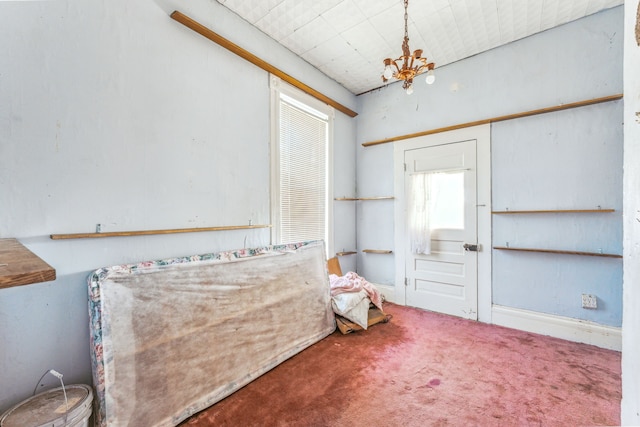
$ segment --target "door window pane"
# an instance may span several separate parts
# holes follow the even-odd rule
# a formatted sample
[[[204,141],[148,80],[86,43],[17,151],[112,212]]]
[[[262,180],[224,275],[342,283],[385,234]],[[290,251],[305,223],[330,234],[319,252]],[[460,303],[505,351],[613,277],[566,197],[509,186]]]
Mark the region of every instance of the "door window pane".
[[[430,191],[432,203],[430,205],[430,227],[432,230],[439,229],[464,229],[464,171],[449,173],[434,173],[431,177],[431,186]]]

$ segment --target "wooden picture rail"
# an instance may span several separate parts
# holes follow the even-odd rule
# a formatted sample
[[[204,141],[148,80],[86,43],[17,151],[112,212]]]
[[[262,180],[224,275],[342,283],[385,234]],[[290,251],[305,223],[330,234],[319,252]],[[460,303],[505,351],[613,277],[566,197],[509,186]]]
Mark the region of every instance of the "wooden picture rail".
[[[50,237],[53,240],[73,239],[94,238],[119,237],[128,236],[137,236],[152,235],[169,234],[216,231],[237,230],[246,229],[269,228],[273,225],[242,225],[240,226],[228,226],[210,227],[192,228],[170,229],[153,230],[133,231],[107,232],[82,233],[68,234],[51,234]]]
[[[380,140],[362,143],[362,146],[366,147],[414,138],[454,130],[481,125],[493,123],[547,113],[559,111],[601,103],[622,99],[623,93],[609,96],[582,101],[539,109],[513,114],[500,116],[471,122],[444,127],[434,129],[415,133],[388,138]]]
[[[339,197],[334,199],[334,200],[339,201],[355,201],[376,200],[391,200],[395,198],[394,196],[379,196],[377,197],[352,197],[354,198],[348,197]]]
[[[495,214],[536,214],[559,213],[608,213],[615,212],[615,209],[608,209],[586,209],[564,210],[516,210],[494,211],[491,213]]]
[[[358,115],[356,112],[328,97],[291,76],[237,45],[194,20],[178,11],[174,11],[170,16],[177,21],[201,35],[264,70],[278,77],[317,99],[333,107],[352,118]]]
[[[622,255],[614,254],[610,254],[595,252],[574,251],[564,250],[543,249],[525,248],[514,247],[498,246],[494,246],[493,249],[498,250],[516,251],[525,252],[536,252],[540,253],[561,254],[573,255],[592,256],[600,257],[617,258],[622,258]]]

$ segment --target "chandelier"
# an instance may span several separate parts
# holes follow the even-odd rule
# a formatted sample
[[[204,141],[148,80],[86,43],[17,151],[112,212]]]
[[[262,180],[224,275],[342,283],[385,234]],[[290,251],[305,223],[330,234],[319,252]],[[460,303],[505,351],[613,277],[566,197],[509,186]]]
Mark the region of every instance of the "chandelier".
[[[413,78],[427,70],[426,83],[431,85],[435,80],[434,70],[435,64],[432,62],[428,63],[426,58],[422,57],[422,49],[417,49],[411,55],[409,47],[408,27],[407,23],[408,19],[408,0],[404,0],[404,9],[405,7],[404,22],[405,26],[404,39],[402,45],[402,56],[394,60],[387,58],[383,61],[385,67],[383,72],[382,79],[385,84],[392,76],[399,80],[403,80],[403,88],[407,94],[413,93]]]

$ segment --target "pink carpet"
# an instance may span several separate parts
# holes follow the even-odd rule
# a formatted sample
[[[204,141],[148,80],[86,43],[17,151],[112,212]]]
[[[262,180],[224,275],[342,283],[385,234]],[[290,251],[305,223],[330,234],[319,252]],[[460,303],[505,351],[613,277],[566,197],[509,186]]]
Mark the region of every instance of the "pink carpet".
[[[480,323],[387,303],[384,310],[393,316],[391,323],[374,325],[369,330],[346,335],[337,332],[284,363],[222,401],[184,422],[185,426],[561,426],[619,425],[621,390],[620,353],[591,346]]]

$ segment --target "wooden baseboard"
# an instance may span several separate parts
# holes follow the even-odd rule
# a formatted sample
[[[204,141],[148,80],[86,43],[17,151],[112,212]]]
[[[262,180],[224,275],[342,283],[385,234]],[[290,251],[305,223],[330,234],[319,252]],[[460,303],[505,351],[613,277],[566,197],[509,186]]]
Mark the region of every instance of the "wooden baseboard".
[[[376,288],[384,297],[385,301],[401,304],[396,301],[395,294],[396,290],[394,286],[390,285],[385,285],[372,283]]]
[[[492,308],[492,323],[498,325],[525,331],[588,344],[621,352],[622,342],[621,328],[608,326],[582,320],[508,307],[495,305]]]

